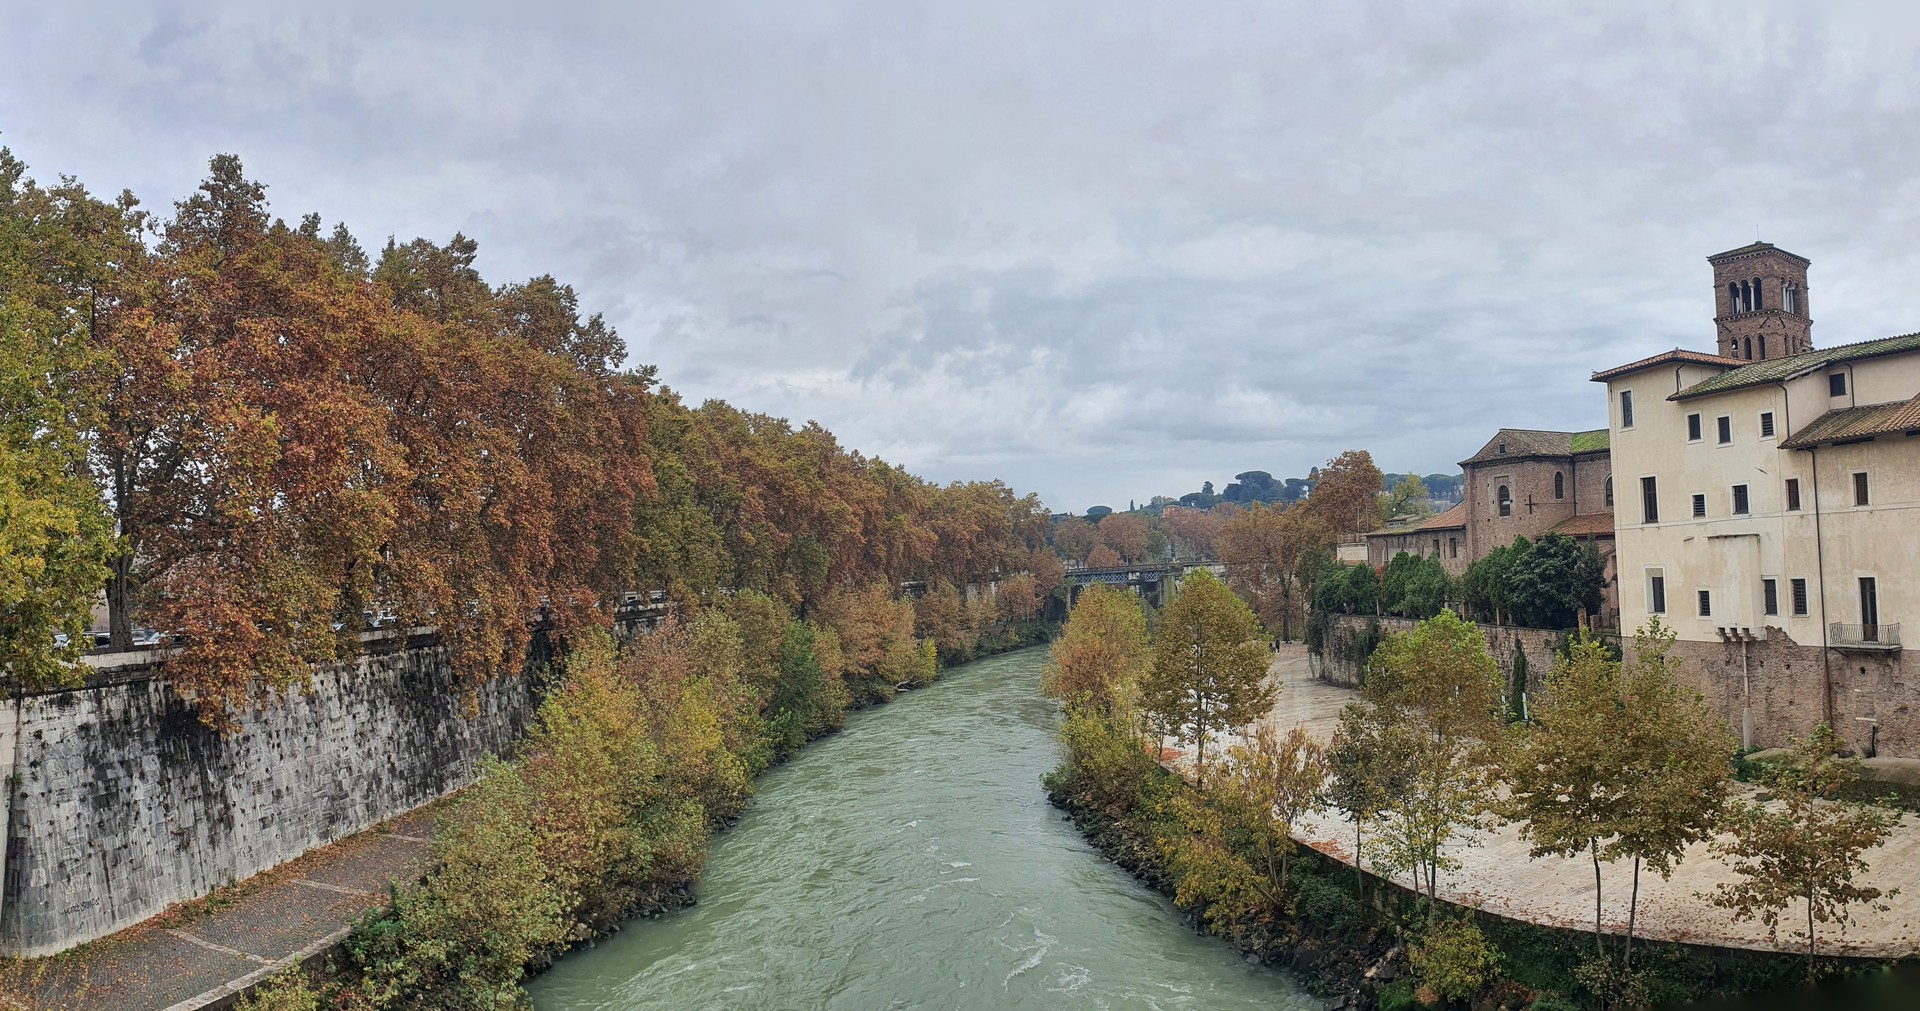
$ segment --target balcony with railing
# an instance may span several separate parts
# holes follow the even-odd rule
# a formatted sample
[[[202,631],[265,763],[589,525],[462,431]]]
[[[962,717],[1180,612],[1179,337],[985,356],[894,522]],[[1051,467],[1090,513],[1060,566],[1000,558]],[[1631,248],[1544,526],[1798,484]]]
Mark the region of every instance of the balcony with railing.
[[[1897,651],[1901,649],[1900,623],[1856,624],[1830,624],[1829,644],[1834,648],[1876,651]]]

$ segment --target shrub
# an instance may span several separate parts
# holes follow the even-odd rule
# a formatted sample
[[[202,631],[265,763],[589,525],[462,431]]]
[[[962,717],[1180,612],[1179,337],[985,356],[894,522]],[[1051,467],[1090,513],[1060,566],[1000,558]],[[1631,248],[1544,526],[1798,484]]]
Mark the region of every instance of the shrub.
[[[1431,923],[1421,934],[1418,941],[1409,951],[1409,959],[1424,985],[1445,1000],[1464,1001],[1476,995],[1498,973],[1499,955],[1489,944],[1477,925],[1470,919],[1443,919]]]
[[[1412,983],[1406,981],[1398,981],[1381,989],[1377,996],[1378,1011],[1411,1011],[1419,1006]]]
[[[1365,924],[1364,913],[1359,900],[1341,883],[1320,875],[1295,873],[1294,880],[1296,913],[1324,936],[1339,937],[1355,933]]]
[[[1583,1011],[1580,1005],[1569,998],[1556,993],[1546,993],[1537,996],[1529,1006],[1529,1011]]]
[[[305,978],[296,970],[289,970],[271,978],[252,994],[242,999],[236,1006],[236,1011],[321,1011],[321,996],[311,988]]]

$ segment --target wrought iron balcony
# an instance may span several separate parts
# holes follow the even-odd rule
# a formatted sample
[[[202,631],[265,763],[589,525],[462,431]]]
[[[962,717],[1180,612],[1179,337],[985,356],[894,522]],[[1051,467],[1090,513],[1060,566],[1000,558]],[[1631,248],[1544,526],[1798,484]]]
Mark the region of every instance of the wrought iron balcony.
[[[1901,649],[1899,623],[1859,624],[1845,624],[1835,623],[1830,625],[1829,645],[1843,649],[1896,651]]]

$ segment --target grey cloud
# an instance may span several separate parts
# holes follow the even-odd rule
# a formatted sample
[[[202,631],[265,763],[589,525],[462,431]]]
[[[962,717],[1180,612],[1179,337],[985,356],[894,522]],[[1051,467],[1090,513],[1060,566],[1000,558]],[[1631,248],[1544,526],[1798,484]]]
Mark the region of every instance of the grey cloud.
[[[192,188],[213,151],[238,151],[287,217],[315,209],[376,244],[387,236],[477,236],[484,271],[502,281],[548,271],[574,284],[677,389],[830,426],[847,442],[938,479],[1003,476],[1063,509],[1177,492],[1251,468],[1295,474],[1347,447],[1369,447],[1387,469],[1444,470],[1500,425],[1595,426],[1604,406],[1587,373],[1664,347],[1710,345],[1706,254],[1762,236],[1812,258],[1816,339],[1829,344],[1920,328],[1902,285],[1919,265],[1920,172],[1906,125],[1920,119],[1914,14],[1882,5],[1616,4],[1581,12],[1491,4],[874,3],[515,5],[157,5],[129,2],[11,12],[0,38],[0,137],[46,178],[63,171],[163,207]]]

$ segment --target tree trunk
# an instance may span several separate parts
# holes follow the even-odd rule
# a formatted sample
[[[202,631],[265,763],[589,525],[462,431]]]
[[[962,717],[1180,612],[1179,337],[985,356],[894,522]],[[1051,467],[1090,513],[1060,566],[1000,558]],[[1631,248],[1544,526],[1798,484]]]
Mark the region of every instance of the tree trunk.
[[[1813,890],[1810,886],[1806,897],[1807,909],[1808,963],[1808,982],[1812,983],[1816,978],[1816,967],[1815,960],[1816,950]]]
[[[1595,931],[1596,953],[1604,957],[1604,949],[1602,937],[1602,923],[1601,866],[1597,846],[1597,839],[1590,839],[1590,853],[1593,861],[1596,894],[1595,899]]]
[[[1359,896],[1364,902],[1364,872],[1362,868],[1362,861],[1361,852],[1363,843],[1362,832],[1363,819],[1355,817],[1356,845],[1354,852],[1354,865],[1356,873],[1356,879]]]
[[[108,610],[108,627],[111,647],[118,649],[129,649],[132,645],[130,609],[132,592],[131,577],[133,558],[130,552],[110,559],[108,580],[105,588]]]
[[[1631,966],[1631,955],[1637,915],[1637,895],[1641,864],[1641,858],[1636,856],[1634,862],[1628,926],[1625,941],[1623,968],[1630,970]]]

